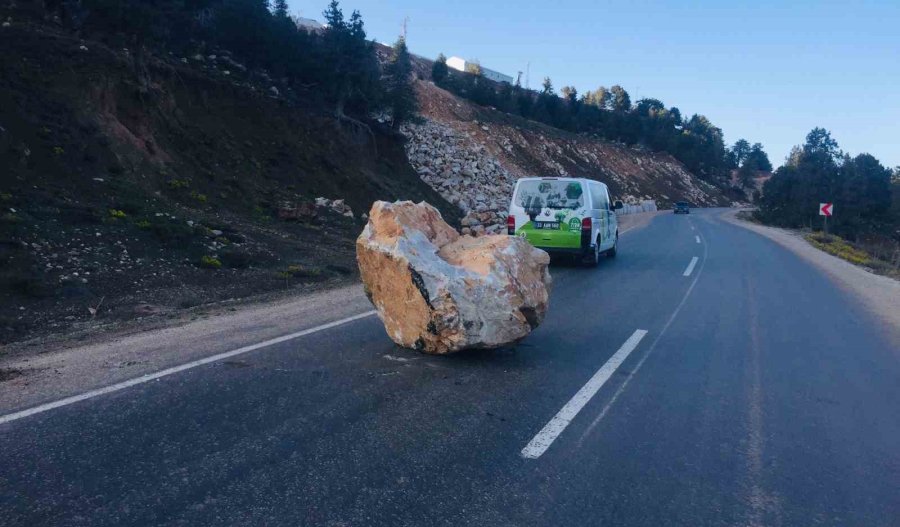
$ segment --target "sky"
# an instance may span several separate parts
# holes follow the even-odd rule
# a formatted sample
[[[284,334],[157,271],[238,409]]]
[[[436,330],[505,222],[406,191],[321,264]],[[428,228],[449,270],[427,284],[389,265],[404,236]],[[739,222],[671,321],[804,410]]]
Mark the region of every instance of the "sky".
[[[562,3],[547,1],[483,1],[345,0],[340,3],[347,16],[356,8],[361,12],[369,37],[388,44],[400,36],[403,20],[408,17],[407,42],[412,52],[431,59],[441,54],[479,60],[482,65],[514,77],[530,63],[530,86],[537,89],[546,75],[557,89],[571,84],[581,93],[601,86],[622,85],[635,101],[648,96],[680,109],[683,115],[702,114],[723,130],[727,144],[741,138],[762,143],[775,166],[782,164],[792,145],[802,144],[808,131],[817,126],[828,129],[844,151],[851,154],[870,153],[888,167],[900,166],[900,0],[872,2],[778,1],[735,2],[699,1],[666,2],[570,0]],[[289,0],[293,14],[321,20],[327,0]]]

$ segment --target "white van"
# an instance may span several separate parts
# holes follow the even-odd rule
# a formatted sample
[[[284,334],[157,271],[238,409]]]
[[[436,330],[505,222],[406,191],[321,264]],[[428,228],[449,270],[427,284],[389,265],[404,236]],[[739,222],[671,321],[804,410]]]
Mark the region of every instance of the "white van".
[[[522,178],[517,181],[509,209],[507,222],[508,234],[526,238],[532,245],[552,253],[567,253],[583,259],[590,265],[597,265],[601,254],[614,257],[617,251],[618,237],[618,225],[615,211],[623,207],[621,200],[611,203],[607,185],[598,181],[582,178],[548,178]]]

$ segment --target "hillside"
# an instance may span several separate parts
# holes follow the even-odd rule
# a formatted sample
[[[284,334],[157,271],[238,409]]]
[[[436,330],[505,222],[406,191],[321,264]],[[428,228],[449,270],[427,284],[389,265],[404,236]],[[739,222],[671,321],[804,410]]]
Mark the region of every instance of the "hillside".
[[[15,22],[0,29],[0,197],[0,343],[64,328],[163,313],[205,303],[287,289],[315,287],[356,276],[353,241],[364,223],[361,217],[375,199],[423,199],[437,206],[451,222],[458,222],[459,212],[421,181],[406,160],[401,137],[383,128],[373,127],[378,151],[367,137],[357,137],[320,109],[307,107],[277,95],[280,88],[251,73],[220,49],[200,57],[137,56],[127,49],[111,49],[95,41],[83,41],[47,25],[20,25]],[[315,206],[316,198],[345,200],[355,216],[341,206]]]
[[[227,50],[214,48],[186,56],[140,52],[82,39],[52,24],[11,20],[0,29],[0,164],[0,264],[0,343],[75,329],[90,329],[135,318],[169,316],[195,306],[274,293],[323,287],[356,279],[353,242],[374,199],[408,199],[432,202],[453,225],[496,231],[505,214],[511,186],[517,177],[548,174],[593,177],[608,182],[618,197],[631,201],[689,199],[701,205],[728,203],[715,189],[697,180],[671,157],[579,136],[471,104],[425,81],[417,81],[423,121],[403,128],[404,136],[370,120],[373,136],[338,124],[311,94],[241,64]]]
[[[425,181],[452,203],[459,205],[466,212],[472,212],[466,223],[483,223],[491,231],[499,231],[504,219],[512,186],[519,177],[552,176],[588,177],[606,182],[617,199],[632,203],[654,199],[662,206],[669,206],[673,201],[686,200],[701,206],[728,206],[731,202],[719,189],[695,177],[670,155],[570,133],[488,108],[481,107],[454,95],[426,81],[418,81],[417,86],[423,122],[405,125],[404,132],[408,138],[407,151],[411,162]]]

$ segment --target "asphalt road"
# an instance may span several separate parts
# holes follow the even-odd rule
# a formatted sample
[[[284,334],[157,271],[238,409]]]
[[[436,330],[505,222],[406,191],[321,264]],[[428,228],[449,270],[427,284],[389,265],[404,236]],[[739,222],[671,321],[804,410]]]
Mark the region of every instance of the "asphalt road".
[[[111,393],[0,424],[0,524],[5,525],[698,525],[898,525],[900,514],[900,345],[860,304],[803,261],[767,239],[721,220],[722,211],[697,211],[689,216],[664,215],[622,238],[618,258],[604,260],[597,269],[555,266],[552,308],[545,323],[515,348],[431,358],[393,346],[376,317],[368,317]],[[525,449],[559,412],[569,417],[550,426],[557,433],[538,456],[522,456]]]

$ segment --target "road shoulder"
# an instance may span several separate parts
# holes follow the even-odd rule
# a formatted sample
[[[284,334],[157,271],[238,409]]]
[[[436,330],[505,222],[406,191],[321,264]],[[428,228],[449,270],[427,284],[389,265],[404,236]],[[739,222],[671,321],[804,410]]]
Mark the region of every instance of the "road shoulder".
[[[0,372],[5,372],[0,384],[0,414],[64,397],[86,390],[109,385],[191,361],[362,313],[372,309],[358,282],[341,287],[264,303],[227,308],[201,314],[194,320],[178,325],[150,329],[130,334],[115,333],[95,336],[88,343],[56,342],[45,348],[32,344],[29,348],[18,347],[0,356]]]

